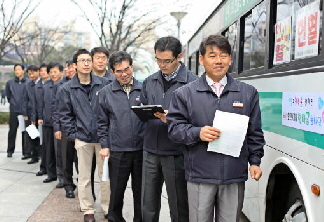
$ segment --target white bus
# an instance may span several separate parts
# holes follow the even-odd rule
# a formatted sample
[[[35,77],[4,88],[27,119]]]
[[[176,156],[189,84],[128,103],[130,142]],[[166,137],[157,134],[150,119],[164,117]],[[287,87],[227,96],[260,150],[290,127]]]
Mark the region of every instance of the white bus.
[[[323,9],[323,1],[303,0],[223,0],[189,40],[185,48],[185,60],[187,65],[191,70],[200,75],[204,72],[203,67],[199,65],[199,45],[203,38],[211,34],[222,34],[228,38],[232,46],[232,66],[230,72],[233,77],[256,87],[259,92],[262,117],[262,125],[266,139],[265,152],[261,166],[263,173],[261,181],[247,180],[243,212],[252,222],[293,221],[300,221],[319,222],[324,221],[324,193],[319,190],[324,189],[324,71]]]

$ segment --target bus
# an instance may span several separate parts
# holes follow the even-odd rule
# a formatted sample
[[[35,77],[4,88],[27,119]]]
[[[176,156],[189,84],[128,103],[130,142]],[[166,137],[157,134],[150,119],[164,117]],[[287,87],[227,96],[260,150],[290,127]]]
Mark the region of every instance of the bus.
[[[186,44],[184,55],[186,65],[194,72],[200,75],[204,72],[203,67],[199,65],[199,45],[203,39],[212,34],[221,34],[227,37],[232,47],[232,64],[229,73],[236,79],[256,87],[259,93],[262,118],[262,126],[266,142],[264,149],[265,153],[261,165],[263,175],[259,182],[249,179],[246,184],[243,212],[252,222],[292,221],[299,222],[303,221],[316,222],[324,221],[324,193],[320,193],[324,186],[324,73],[323,4],[324,0],[223,0],[219,4],[190,38]]]

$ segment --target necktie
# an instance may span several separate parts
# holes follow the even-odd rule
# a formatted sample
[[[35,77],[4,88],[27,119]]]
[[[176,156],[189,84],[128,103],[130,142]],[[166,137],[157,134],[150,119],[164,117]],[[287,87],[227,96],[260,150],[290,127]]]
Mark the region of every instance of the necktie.
[[[218,97],[220,97],[222,84],[218,82],[214,82],[212,85],[212,86],[214,90],[214,91]]]

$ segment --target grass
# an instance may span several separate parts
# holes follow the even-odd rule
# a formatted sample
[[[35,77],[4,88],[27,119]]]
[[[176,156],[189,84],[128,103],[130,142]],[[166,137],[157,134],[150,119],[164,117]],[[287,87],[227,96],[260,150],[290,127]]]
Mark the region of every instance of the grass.
[[[0,124],[8,124],[9,118],[9,112],[0,112]]]

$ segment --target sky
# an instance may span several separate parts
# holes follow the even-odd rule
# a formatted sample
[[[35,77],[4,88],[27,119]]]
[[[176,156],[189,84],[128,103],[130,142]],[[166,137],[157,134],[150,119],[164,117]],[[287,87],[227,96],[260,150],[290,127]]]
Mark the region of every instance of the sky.
[[[177,0],[179,1],[171,0],[164,0],[162,5],[157,13],[164,15],[168,22],[164,24],[169,29],[174,29],[174,36],[177,36],[177,22],[170,14],[171,11],[184,11],[188,12],[186,16],[182,19],[181,24],[181,40],[184,44],[194,33],[197,29],[204,21],[217,5],[220,0]],[[44,24],[53,24],[55,25],[62,24],[76,18],[76,27],[75,25],[77,31],[92,31],[91,27],[88,23],[83,17],[79,9],[72,3],[68,0],[43,0],[40,6],[36,9],[35,14],[38,15],[41,20]],[[141,0],[146,7],[151,7],[146,3],[162,2],[157,0]],[[159,31],[158,35],[163,35],[163,32]],[[80,4],[85,1],[79,0]],[[163,27],[160,27],[160,30],[163,30]]]

